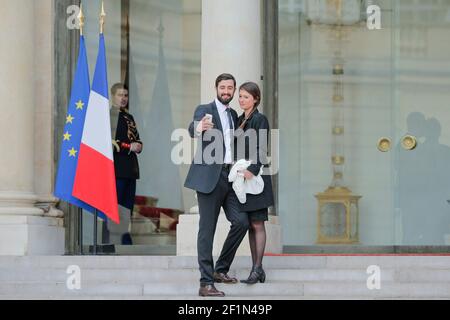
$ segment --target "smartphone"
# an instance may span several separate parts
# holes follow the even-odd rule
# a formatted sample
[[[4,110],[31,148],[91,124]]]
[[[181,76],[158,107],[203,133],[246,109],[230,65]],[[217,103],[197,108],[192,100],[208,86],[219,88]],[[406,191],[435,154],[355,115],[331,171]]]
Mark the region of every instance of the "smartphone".
[[[212,123],[213,118],[211,114],[205,114],[205,116],[210,123]]]

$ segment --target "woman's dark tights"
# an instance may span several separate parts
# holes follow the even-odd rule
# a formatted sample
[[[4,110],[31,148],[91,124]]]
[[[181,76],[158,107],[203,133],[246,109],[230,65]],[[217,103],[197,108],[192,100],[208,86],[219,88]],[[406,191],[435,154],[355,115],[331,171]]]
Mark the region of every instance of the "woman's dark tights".
[[[265,221],[251,221],[249,231],[249,241],[252,259],[253,264],[253,268],[262,266],[262,261],[265,249],[266,242],[266,238]]]

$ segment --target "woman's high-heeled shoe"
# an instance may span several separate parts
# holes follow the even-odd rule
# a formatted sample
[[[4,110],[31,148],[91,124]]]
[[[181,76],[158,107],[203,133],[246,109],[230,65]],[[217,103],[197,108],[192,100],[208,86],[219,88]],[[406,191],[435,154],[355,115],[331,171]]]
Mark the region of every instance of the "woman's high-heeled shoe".
[[[251,284],[255,284],[259,281],[260,283],[264,283],[266,278],[266,275],[261,265],[258,267],[253,267],[248,279],[244,280],[241,280],[242,283]]]

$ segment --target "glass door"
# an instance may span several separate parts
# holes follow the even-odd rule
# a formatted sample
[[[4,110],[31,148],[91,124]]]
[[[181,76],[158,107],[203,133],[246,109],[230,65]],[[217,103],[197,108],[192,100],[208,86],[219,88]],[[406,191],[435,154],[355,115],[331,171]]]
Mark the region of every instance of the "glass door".
[[[450,157],[450,130],[446,124],[450,118],[450,44],[444,40],[450,29],[450,1],[403,1],[396,1],[394,9],[396,26],[394,30],[395,44],[394,60],[395,64],[393,107],[395,111],[395,147],[392,151],[395,155],[395,213],[398,235],[396,243],[403,245],[441,246],[450,244],[450,207],[448,201],[450,197],[450,176],[448,168]]]
[[[450,223],[450,207],[447,201],[450,196],[450,181],[445,170],[450,151],[450,131],[444,128],[445,119],[450,119],[450,109],[446,106],[450,100],[450,43],[443,41],[450,30],[450,1],[418,1],[301,0],[295,1],[279,1],[279,117],[280,139],[279,206],[285,246],[318,247],[332,245],[364,248],[380,247],[384,250],[393,250],[397,246],[435,246],[449,245]]]
[[[190,211],[196,204],[195,194],[182,186],[190,165],[176,165],[171,158],[171,152],[175,143],[170,139],[174,129],[185,128],[192,118],[192,110],[200,101],[202,1],[198,0],[189,1],[179,0],[168,1],[160,0],[105,0],[104,5],[106,13],[105,38],[110,100],[112,108],[111,128],[117,127],[119,107],[114,105],[112,89],[115,83],[126,83],[129,95],[128,113],[132,115],[144,147],[138,157],[139,167],[139,179],[137,179],[133,211],[119,205],[120,225],[98,219],[97,242],[101,253],[124,255],[176,255],[176,232],[180,215]],[[63,131],[63,121],[66,115],[69,84],[74,75],[67,66],[77,51],[79,32],[75,25],[66,30],[66,21],[78,16],[79,1],[72,0],[59,5],[56,19],[61,27],[55,37],[57,78],[58,120],[54,123],[59,133],[56,142],[59,147]],[[66,214],[67,242],[67,252],[77,254],[80,250],[80,241],[84,246],[84,253],[93,249],[95,217],[90,212],[84,211],[80,220],[76,208],[60,205]],[[82,1],[85,20],[84,32],[92,82],[98,49],[99,17],[102,0]],[[120,198],[133,198],[133,192],[124,190]],[[128,173],[116,172],[116,177],[127,178]],[[66,14],[71,10],[75,11],[70,17]],[[124,171],[131,172],[128,167]],[[112,135],[115,140],[115,130]]]

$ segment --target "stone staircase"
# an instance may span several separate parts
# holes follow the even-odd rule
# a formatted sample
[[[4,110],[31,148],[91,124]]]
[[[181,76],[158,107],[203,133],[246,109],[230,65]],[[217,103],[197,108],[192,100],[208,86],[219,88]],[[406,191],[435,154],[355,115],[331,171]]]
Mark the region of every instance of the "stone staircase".
[[[238,284],[234,285],[217,284],[218,288],[226,293],[225,299],[239,300],[306,299],[450,299],[450,256],[336,256],[307,255],[303,256],[268,256],[264,258],[264,265],[267,275],[266,283],[253,285]],[[8,257],[2,256],[0,260],[0,299],[173,299],[182,300],[205,299],[197,296],[199,275],[196,257],[156,256],[110,256]],[[242,279],[249,275],[250,257],[236,257],[230,274]],[[368,290],[367,281],[371,274],[367,273],[367,268],[372,265],[380,267],[381,289]],[[69,266],[79,266],[81,289],[68,289],[67,283],[72,274],[67,272]]]

